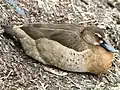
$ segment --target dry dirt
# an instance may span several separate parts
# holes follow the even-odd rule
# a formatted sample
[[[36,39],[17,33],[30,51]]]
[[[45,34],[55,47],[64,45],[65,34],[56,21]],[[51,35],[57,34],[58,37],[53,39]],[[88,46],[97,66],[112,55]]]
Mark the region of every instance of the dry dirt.
[[[50,68],[53,73],[49,72],[50,71],[45,68],[47,67],[27,56],[26,55],[22,49],[21,45],[15,37],[11,37],[3,35],[4,30],[0,28],[0,90],[120,90],[120,60],[119,55],[116,55],[115,59],[114,59],[112,67],[110,68],[106,74],[97,75],[94,75],[86,73],[78,73],[66,72],[58,69],[54,67]],[[105,32],[112,44],[116,49],[120,50],[120,0],[21,0],[26,2],[19,2],[20,5],[24,6],[25,14],[26,15],[21,15],[17,13],[13,7],[9,4],[8,4],[7,0],[0,0],[0,24],[19,25],[25,23],[37,22],[46,23],[68,23],[87,24],[91,24],[96,25],[104,29]],[[16,0],[14,1],[18,1],[20,0]]]

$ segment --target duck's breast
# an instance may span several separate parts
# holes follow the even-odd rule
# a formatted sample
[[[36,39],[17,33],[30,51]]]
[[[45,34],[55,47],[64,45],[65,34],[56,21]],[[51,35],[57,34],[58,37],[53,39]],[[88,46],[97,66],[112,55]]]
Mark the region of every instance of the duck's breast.
[[[88,70],[88,71],[93,73],[98,74],[106,72],[110,67],[111,66],[114,54],[108,51],[101,47],[97,46],[94,50],[94,52],[90,57],[89,56],[87,60],[88,62],[87,61],[86,66]]]

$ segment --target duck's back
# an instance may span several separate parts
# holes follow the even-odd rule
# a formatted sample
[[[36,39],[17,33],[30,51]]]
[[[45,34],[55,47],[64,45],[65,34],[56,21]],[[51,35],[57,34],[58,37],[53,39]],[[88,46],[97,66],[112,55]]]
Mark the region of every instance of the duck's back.
[[[77,51],[81,51],[85,49],[86,47],[87,49],[86,43],[81,37],[81,33],[83,29],[84,28],[77,25],[69,24],[28,24],[30,25],[25,25],[22,27],[20,28],[24,31],[32,38],[35,40],[39,39],[40,38],[45,38],[56,41],[65,46],[73,49]]]

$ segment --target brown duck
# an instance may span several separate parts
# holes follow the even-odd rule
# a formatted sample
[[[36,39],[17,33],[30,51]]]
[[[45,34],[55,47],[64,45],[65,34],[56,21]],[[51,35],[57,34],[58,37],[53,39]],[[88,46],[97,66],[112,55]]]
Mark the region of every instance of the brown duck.
[[[113,53],[117,51],[111,46],[109,45],[105,42],[105,35],[103,31],[99,28],[95,26],[85,26],[87,27],[80,26],[73,24],[42,24],[36,23],[38,24],[30,24],[18,26],[13,26],[13,27],[2,25],[5,31],[5,33],[15,36],[19,39],[23,47],[23,48],[27,55],[43,63],[43,64],[55,66],[64,70],[75,72],[88,72],[96,74],[98,74],[104,73],[108,70],[112,63],[113,55],[114,57]]]

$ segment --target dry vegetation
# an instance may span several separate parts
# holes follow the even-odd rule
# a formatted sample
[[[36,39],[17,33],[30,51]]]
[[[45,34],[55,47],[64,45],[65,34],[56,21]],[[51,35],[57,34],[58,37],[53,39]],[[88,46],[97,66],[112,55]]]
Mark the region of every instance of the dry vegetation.
[[[91,74],[83,73],[77,73],[67,72],[54,68],[55,67],[50,68],[52,72],[49,72],[48,66],[45,66],[25,55],[25,54],[20,44],[15,37],[11,38],[8,37],[3,35],[3,31],[1,28],[0,33],[0,90],[120,90],[120,66],[119,55],[116,56],[113,62],[113,64],[106,74],[104,74],[96,76]],[[17,25],[30,22],[52,23],[66,23],[93,24],[105,29],[105,32],[111,41],[112,45],[116,45],[115,46],[119,51],[120,49],[120,30],[119,32],[120,26],[120,4],[119,0],[115,2],[113,1],[115,0],[22,0],[26,2],[21,2],[20,5],[23,5],[25,10],[25,15],[21,15],[15,12],[15,10],[12,6],[7,3],[7,0],[0,0],[0,24],[17,24]]]

